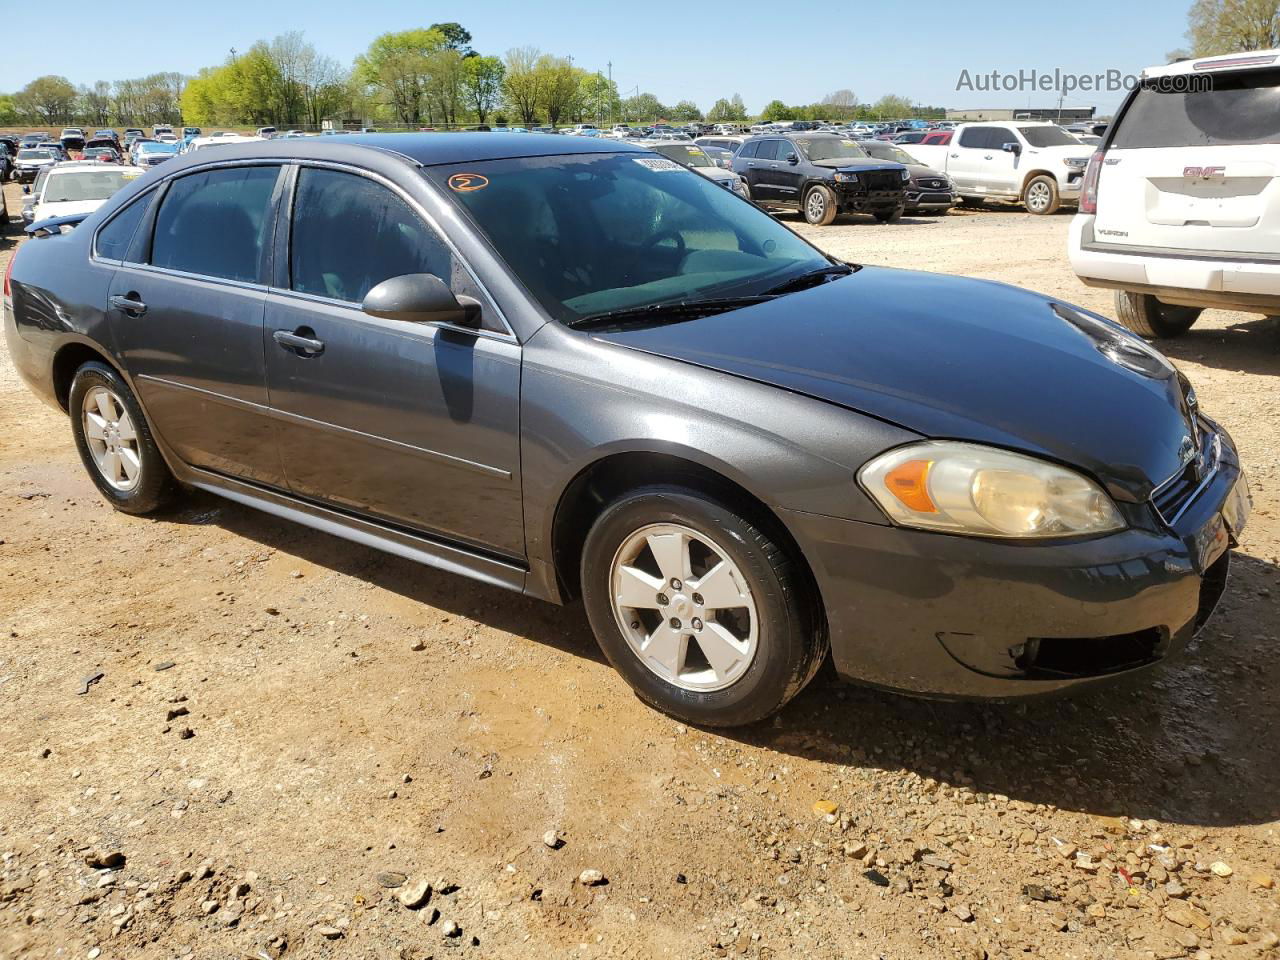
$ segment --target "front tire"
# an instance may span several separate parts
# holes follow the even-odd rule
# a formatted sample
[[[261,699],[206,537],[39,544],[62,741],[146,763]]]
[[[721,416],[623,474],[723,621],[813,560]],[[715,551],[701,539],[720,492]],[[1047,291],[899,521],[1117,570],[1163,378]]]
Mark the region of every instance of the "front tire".
[[[1201,313],[1201,308],[1166,304],[1159,301],[1154,295],[1118,290],[1114,293],[1117,318],[1121,324],[1133,332],[1146,339],[1173,338],[1181,335],[1191,328]]]
[[[1060,201],[1058,187],[1055,179],[1047,175],[1041,175],[1033,178],[1028,182],[1024,190],[1023,201],[1027,210],[1034,215],[1050,215],[1056,212],[1060,206]]]
[[[823,226],[830,225],[834,220],[838,212],[837,202],[834,192],[828,187],[821,185],[812,186],[805,195],[802,207],[805,219],[810,225]]]
[[[736,726],[760,720],[781,708],[810,682],[828,651],[825,629],[801,569],[776,538],[717,499],[683,486],[655,485],[628,492],[608,506],[594,524],[584,544],[580,572],[584,602],[592,628],[605,655],[643,701],[676,718],[703,726]]]
[[[885,210],[875,211],[873,215],[878,222],[883,223],[889,223],[899,221],[904,213],[903,209],[895,209],[893,210]]]
[[[87,362],[76,371],[69,394],[68,407],[76,445],[86,469],[100,492],[116,509],[128,514],[143,515],[159,510],[175,500],[178,488],[152,436],[144,415],[132,391],[112,368],[101,362]]]

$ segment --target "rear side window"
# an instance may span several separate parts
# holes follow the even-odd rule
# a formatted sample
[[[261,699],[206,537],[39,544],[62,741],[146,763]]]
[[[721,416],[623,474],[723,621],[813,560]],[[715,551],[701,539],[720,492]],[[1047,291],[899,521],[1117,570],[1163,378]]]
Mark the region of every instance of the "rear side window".
[[[755,157],[759,143],[755,141],[751,141],[743,144],[738,152],[738,156],[746,158]]]
[[[106,224],[99,232],[96,239],[96,255],[105,259],[122,261],[127,259],[131,241],[149,206],[154,195],[154,190],[142,198],[130,204]]]
[[[781,141],[775,140],[768,140],[760,143],[756,155],[757,158],[770,160],[778,158]]]
[[[998,148],[1005,141],[1006,133],[998,128],[986,127],[967,128],[960,137],[959,146],[963,147],[983,149]],[[1007,136],[1010,140],[1014,139],[1011,134]]]
[[[292,290],[359,304],[371,288],[386,279],[411,273],[432,273],[461,293],[454,280],[452,252],[400,197],[385,186],[358,175],[313,168],[301,169],[294,202],[290,257]]]
[[[161,204],[156,219],[151,262],[155,266],[212,277],[245,282],[258,282],[262,253],[268,242],[272,224],[270,213],[272,195],[279,172],[279,166],[247,166],[212,170],[182,177],[173,183]]]
[[[1198,76],[1187,79],[1203,81],[1207,89],[1185,92],[1167,92],[1150,84],[1142,86],[1123,115],[1111,145],[1117,148],[1152,148],[1208,145],[1219,146],[1280,143],[1280,71],[1269,70],[1227,75]]]

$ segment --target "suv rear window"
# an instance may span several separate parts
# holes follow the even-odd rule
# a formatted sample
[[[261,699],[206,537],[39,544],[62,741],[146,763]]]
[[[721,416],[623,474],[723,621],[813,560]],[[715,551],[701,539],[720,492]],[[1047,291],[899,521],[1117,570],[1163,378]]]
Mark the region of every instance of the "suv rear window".
[[[1164,92],[1150,84],[1140,87],[1122,117],[1111,144],[1115,148],[1149,148],[1212,145],[1280,144],[1280,71],[1268,70],[1201,77],[1212,84],[1210,89],[1188,92]]]

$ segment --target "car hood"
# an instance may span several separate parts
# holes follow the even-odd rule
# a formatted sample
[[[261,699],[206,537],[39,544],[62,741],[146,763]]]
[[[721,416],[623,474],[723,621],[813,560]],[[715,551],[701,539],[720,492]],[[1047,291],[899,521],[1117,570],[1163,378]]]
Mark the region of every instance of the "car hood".
[[[945,181],[947,179],[946,175],[935,169],[926,165],[917,163],[915,164],[906,164],[913,180],[924,179],[941,179]]]
[[[870,158],[863,159],[853,158],[831,158],[811,161],[814,166],[831,169],[860,171],[861,170],[900,169],[902,165],[893,161],[887,161]]]
[[[740,179],[738,175],[729,169],[714,166],[712,167],[699,167],[691,168],[696,172],[710,179],[717,180],[735,180]]]
[[[1110,322],[1052,298],[990,281],[868,266],[847,277],[746,308],[687,321],[594,334],[602,340],[773,385],[858,411],[930,437],[986,443],[1047,457],[1090,472],[1120,499],[1142,500],[1184,465],[1184,441],[1192,435],[1180,380],[1159,354]],[[1111,358],[1118,342],[1130,363],[1149,370],[1141,373]]]
[[[77,201],[49,202],[38,204],[35,208],[36,219],[44,219],[92,213],[106,201],[102,200],[93,200],[89,201]]]

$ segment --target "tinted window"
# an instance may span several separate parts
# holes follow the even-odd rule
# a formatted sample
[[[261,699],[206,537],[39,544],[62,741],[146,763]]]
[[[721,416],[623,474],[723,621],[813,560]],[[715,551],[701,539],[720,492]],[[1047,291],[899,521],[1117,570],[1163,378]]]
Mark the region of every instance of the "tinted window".
[[[1003,144],[1003,133],[991,127],[974,127],[965,129],[959,138],[959,146],[980,149],[998,146],[997,141]]]
[[[279,168],[274,166],[251,166],[208,171],[179,178],[172,184],[159,209],[153,241],[152,263],[156,266],[208,276],[248,282],[258,281],[261,255],[271,233],[270,202]]]
[[[1080,142],[1064,130],[1056,126],[1045,127],[1018,127],[1019,131],[1031,147],[1076,146]],[[1002,141],[1014,142],[1014,138],[1012,134],[1006,134]]]
[[[759,143],[755,141],[750,141],[745,143],[738,149],[737,156],[748,158],[755,157]]]
[[[96,252],[99,257],[111,260],[125,260],[131,240],[149,205],[154,191],[145,197],[132,203],[116,216],[99,231],[96,242]]]
[[[756,157],[761,159],[772,160],[778,157],[782,142],[778,140],[767,140],[760,143],[757,150]]]
[[[386,279],[411,273],[433,273],[458,291],[451,252],[438,237],[395,192],[367,178],[339,172],[310,168],[301,170],[296,194],[290,259],[293,290],[359,304],[371,288]]]
[[[1210,145],[1215,146],[1280,143],[1280,71],[1251,71],[1243,74],[1187,78],[1193,80],[1212,81],[1212,88],[1188,92],[1165,92],[1152,86],[1141,87],[1124,115],[1112,141],[1113,148],[1136,148]]]

